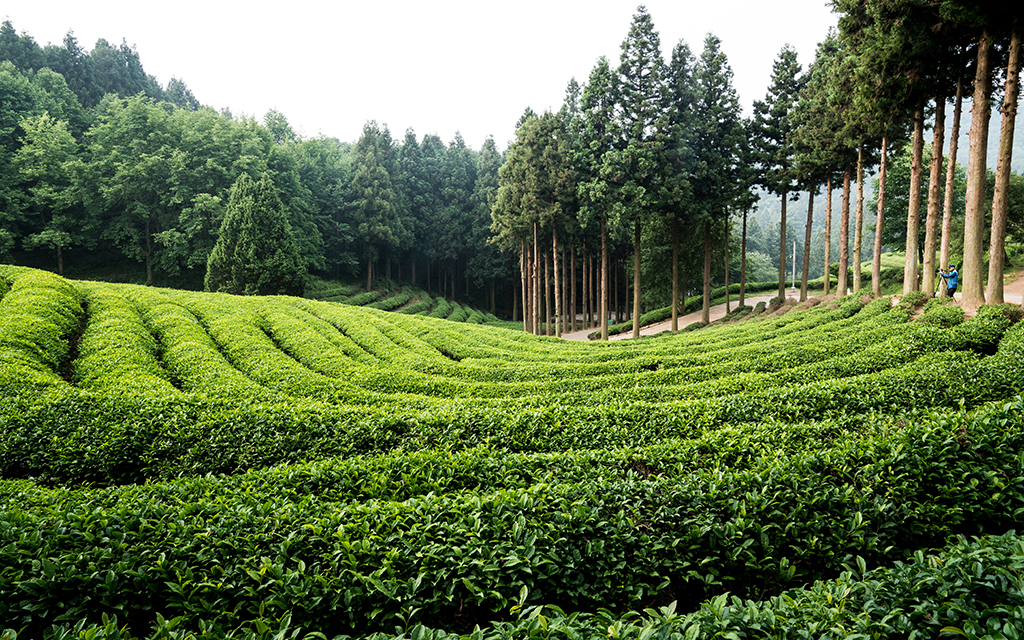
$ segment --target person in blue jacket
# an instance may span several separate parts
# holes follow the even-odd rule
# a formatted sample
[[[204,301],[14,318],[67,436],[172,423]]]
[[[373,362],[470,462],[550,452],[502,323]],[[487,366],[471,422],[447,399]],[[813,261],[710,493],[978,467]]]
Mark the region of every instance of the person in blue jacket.
[[[959,274],[956,267],[956,263],[949,265],[949,272],[941,271],[938,273],[947,281],[947,285],[946,296],[952,298],[958,286],[958,282]]]

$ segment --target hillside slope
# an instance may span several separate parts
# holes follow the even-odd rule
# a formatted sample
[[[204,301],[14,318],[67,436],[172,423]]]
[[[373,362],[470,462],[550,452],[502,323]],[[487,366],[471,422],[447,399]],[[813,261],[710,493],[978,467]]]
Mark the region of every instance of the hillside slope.
[[[492,328],[295,298],[251,298],[73,281],[29,269],[0,266],[0,618],[29,637],[42,637],[52,624],[102,625],[101,615],[114,615],[136,636],[175,619],[176,632],[226,636],[266,628],[316,631],[327,636],[391,630],[409,620],[463,633],[493,621],[515,619],[515,606],[556,605],[567,611],[625,611],[676,601],[683,612],[725,592],[761,598],[837,574],[856,557],[876,567],[943,544],[949,535],[1003,533],[1019,526],[1024,507],[1024,417],[1017,396],[1024,387],[1024,330],[1019,307],[985,308],[966,322],[958,307],[933,302],[918,310],[852,297],[779,317],[630,342],[585,345]]]

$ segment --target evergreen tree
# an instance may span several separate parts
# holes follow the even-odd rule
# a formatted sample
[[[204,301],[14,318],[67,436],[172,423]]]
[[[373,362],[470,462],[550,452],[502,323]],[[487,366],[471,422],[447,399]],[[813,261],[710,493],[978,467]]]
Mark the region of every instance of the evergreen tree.
[[[233,186],[229,205],[215,246],[208,260],[205,287],[207,291],[249,295],[303,295],[306,270],[300,257],[282,204],[273,183],[267,174],[263,174],[259,182],[254,181],[246,174],[242,174]]]
[[[773,66],[771,83],[764,101],[755,101],[754,106],[753,134],[752,145],[756,150],[757,165],[761,175],[760,184],[770,193],[778,195],[781,201],[781,227],[778,290],[778,298],[785,298],[787,202],[789,193],[797,187],[792,134],[795,128],[793,113],[803,83],[795,49],[787,45],[782,48]]]
[[[717,37],[709,33],[705,39],[704,48],[696,67],[697,95],[694,117],[694,162],[693,193],[697,224],[703,226],[704,264],[704,291],[703,322],[710,320],[710,297],[712,238],[712,226],[718,226],[744,191],[739,168],[740,154],[744,144],[744,131],[741,123],[739,101],[732,83],[732,71]]]
[[[393,203],[395,196],[385,158],[389,151],[390,139],[373,121],[364,126],[363,133],[356,147],[351,187],[352,197],[352,222],[358,252],[366,264],[367,290],[371,289],[374,278],[374,264],[382,253],[398,246],[397,220]]]

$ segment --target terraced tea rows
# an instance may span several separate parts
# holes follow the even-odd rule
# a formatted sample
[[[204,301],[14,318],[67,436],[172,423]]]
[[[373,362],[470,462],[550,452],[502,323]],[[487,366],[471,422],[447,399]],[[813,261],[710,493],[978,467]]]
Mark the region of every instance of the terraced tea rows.
[[[0,266],[0,618],[26,637],[40,637],[56,622],[105,628],[100,615],[113,615],[136,636],[161,626],[164,637],[265,635],[279,629],[353,635],[402,627],[433,636],[517,617],[546,604],[577,611],[641,609],[675,602],[684,613],[723,592],[759,599],[840,572],[858,557],[871,566],[907,559],[918,549],[941,546],[951,534],[1001,533],[1019,526],[1024,483],[1024,418],[1018,394],[1024,386],[1024,330],[1017,307],[986,308],[966,322],[934,303],[919,318],[886,300],[844,299],[780,317],[631,342],[567,343],[504,330],[294,298],[246,298],[64,280],[39,271]]]

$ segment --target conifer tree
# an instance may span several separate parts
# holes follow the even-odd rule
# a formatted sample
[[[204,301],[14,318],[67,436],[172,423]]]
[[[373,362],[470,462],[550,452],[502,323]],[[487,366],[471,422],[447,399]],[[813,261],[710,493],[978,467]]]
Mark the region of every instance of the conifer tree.
[[[257,183],[246,174],[242,174],[233,186],[228,207],[217,241],[208,259],[205,285],[206,291],[250,295],[299,295],[303,293],[306,269],[300,258],[292,232],[276,189],[268,175],[264,174]]]

